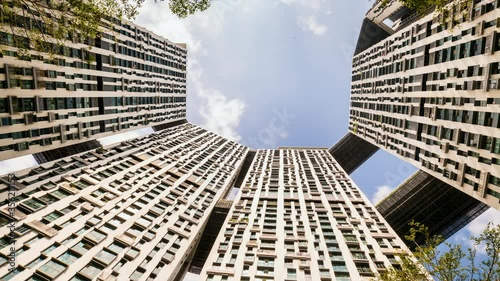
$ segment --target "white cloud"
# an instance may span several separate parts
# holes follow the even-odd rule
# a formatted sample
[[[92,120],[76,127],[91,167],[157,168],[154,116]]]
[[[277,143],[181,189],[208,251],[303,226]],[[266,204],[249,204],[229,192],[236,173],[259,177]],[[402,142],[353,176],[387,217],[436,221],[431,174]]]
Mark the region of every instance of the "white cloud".
[[[228,100],[228,98],[216,90],[204,90],[204,91],[201,97],[205,100],[205,104],[200,109],[200,114],[204,120],[203,127],[220,135],[234,141],[239,141],[242,137],[236,132],[235,128],[238,126],[245,107],[244,103],[240,100],[236,99]]]
[[[2,175],[15,172],[21,170],[36,166],[38,165],[38,164],[32,155],[27,155],[19,157],[18,157],[2,161],[0,161],[0,175]]]
[[[471,247],[475,247],[478,254],[486,255],[486,248],[484,244],[480,244],[479,246],[474,246],[474,241],[470,240],[470,237],[478,237],[483,231],[490,222],[494,225],[500,224],[500,211],[493,208],[490,208],[470,223],[463,229],[453,236],[452,240],[454,243],[458,243],[468,248]]]
[[[144,136],[152,133],[155,131],[150,127],[146,127],[148,128],[143,128],[136,130],[119,134],[101,138],[98,139],[102,146],[105,146],[120,142],[127,140]]]
[[[373,204],[377,204],[383,199],[391,193],[395,188],[384,185],[378,187],[376,192],[374,193],[371,201]]]
[[[320,11],[323,3],[327,3],[326,2],[325,0],[278,0],[278,3],[286,4],[287,5],[294,4],[298,6],[302,9],[305,8],[310,9],[316,11]]]
[[[467,230],[470,234],[471,235],[475,236],[479,236],[486,227],[489,222],[491,222],[496,225],[500,224],[500,211],[497,210],[493,208],[490,208],[485,212],[473,221],[467,225]]]
[[[205,88],[201,78],[202,78],[203,68],[198,64],[196,60],[191,60],[188,66],[188,70],[191,75],[190,83],[201,100],[200,107],[198,111],[203,120],[201,126],[207,129],[231,140],[236,141],[241,140],[241,136],[237,133],[236,129],[239,124],[245,108],[245,103],[238,99],[229,99],[218,90]]]
[[[326,25],[323,25],[318,23],[316,18],[313,14],[309,16],[305,17],[302,16],[297,18],[297,23],[300,28],[305,31],[310,31],[314,34],[318,36],[325,34],[328,29]]]

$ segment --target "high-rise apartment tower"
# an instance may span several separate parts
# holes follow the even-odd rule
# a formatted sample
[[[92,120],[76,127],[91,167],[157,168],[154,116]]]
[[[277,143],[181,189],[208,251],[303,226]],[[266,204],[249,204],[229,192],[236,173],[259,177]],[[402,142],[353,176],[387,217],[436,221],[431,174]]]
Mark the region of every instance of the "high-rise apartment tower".
[[[19,172],[17,181],[27,185],[23,190],[15,191],[17,198],[14,205],[9,205],[8,192],[3,189],[0,211],[0,280],[127,280],[173,280],[186,269],[202,234],[209,216],[217,201],[223,197],[239,168],[248,149],[198,127],[188,124],[184,124],[141,138],[93,151],[86,152],[45,164],[36,168]],[[11,228],[12,216],[16,221],[15,228]],[[14,262],[9,264],[10,256]]]
[[[220,232],[201,273],[201,280],[370,280],[374,274],[398,263],[397,253],[408,251],[405,245],[329,153],[327,149],[285,147],[275,150],[258,150],[240,187],[241,189]]]
[[[186,118],[186,73],[187,49],[184,44],[176,44],[132,23],[116,21],[109,24],[113,30],[103,27],[102,36],[95,39],[82,41],[78,36],[73,36],[73,41],[67,41],[63,46],[53,45],[54,53],[49,54],[28,50],[28,54],[22,54],[14,45],[13,35],[1,32],[2,53],[0,67],[0,160],[73,145],[92,146],[92,140],[116,133],[148,126],[153,126]],[[85,148],[73,147],[73,151],[84,151]],[[49,155],[47,161],[53,159]]]
[[[500,210],[500,68],[499,1],[455,1],[449,4],[441,14],[433,12],[421,17],[393,0],[387,7],[376,1],[365,19],[352,63],[351,106],[350,112],[349,131],[374,145],[402,158],[429,174],[492,207]]]

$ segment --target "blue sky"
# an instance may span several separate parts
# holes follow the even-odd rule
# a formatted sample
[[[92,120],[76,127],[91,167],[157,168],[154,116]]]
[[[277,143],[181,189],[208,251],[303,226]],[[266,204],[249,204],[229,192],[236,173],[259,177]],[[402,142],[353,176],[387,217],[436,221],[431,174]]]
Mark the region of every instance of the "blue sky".
[[[146,1],[136,22],[175,42],[188,44],[188,121],[254,148],[275,148],[279,146],[305,146],[330,147],[347,132],[349,101],[351,60],[363,17],[373,2],[362,0],[218,0],[205,12],[180,20],[170,13],[166,2]],[[369,199],[377,202],[416,170],[414,167],[383,151],[379,151],[351,176]],[[488,221],[495,219],[500,222],[498,211],[490,210],[454,237],[454,241],[462,241],[471,234],[476,234]],[[0,171],[7,171],[7,166],[14,167],[10,162],[0,163]],[[32,158],[26,157],[22,162],[24,166],[29,164]],[[143,129],[140,133],[151,132]]]

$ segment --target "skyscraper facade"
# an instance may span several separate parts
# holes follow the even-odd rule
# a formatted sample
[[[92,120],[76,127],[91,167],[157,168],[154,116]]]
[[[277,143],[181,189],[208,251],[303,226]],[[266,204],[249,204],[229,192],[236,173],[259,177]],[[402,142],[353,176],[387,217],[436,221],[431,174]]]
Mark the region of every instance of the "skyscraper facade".
[[[370,24],[364,24],[353,61],[351,92],[351,103],[349,127],[350,132],[379,147],[394,154],[444,182],[495,208],[500,209],[500,112],[499,83],[500,73],[498,53],[500,46],[498,1],[454,1],[441,13],[431,13],[422,17],[397,4],[396,10],[376,3],[368,13]],[[365,37],[376,40],[361,40]],[[367,36],[369,30],[373,36]]]
[[[305,148],[285,148],[274,150],[258,150],[241,186],[241,189],[220,232],[201,273],[200,280],[370,280],[374,275],[390,266],[397,266],[398,261],[397,254],[408,250],[404,244],[329,153],[327,149]]]
[[[248,149],[198,127],[188,124],[176,126],[142,138],[136,139],[95,151],[90,151],[17,173],[17,181],[25,186],[22,190],[4,184],[1,195],[2,203],[0,210],[0,280],[106,280],[174,280],[191,258],[213,207],[228,189],[243,160]],[[12,201],[11,192],[16,194],[17,200]],[[13,219],[17,221],[14,228],[11,223]]]
[[[103,25],[102,36],[93,40],[82,40],[75,36],[63,46],[53,44],[54,53],[44,53],[28,50],[26,54],[14,46],[21,39],[29,42],[28,38],[15,38],[5,30],[1,34],[2,53],[0,67],[0,160],[81,143],[116,133],[148,126],[153,126],[186,118],[186,75],[187,49],[184,44],[176,44],[132,23],[115,21],[106,29]]]

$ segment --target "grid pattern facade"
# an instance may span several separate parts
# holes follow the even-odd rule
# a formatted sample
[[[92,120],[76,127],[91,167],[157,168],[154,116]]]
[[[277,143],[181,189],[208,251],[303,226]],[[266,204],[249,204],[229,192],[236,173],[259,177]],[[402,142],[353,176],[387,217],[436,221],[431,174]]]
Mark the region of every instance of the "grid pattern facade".
[[[392,265],[397,266],[398,260],[394,253],[408,250],[372,205],[368,201],[326,149],[281,148],[277,150],[258,150],[240,191],[213,248],[201,274],[200,280],[370,280],[377,271],[381,271]]]
[[[0,46],[3,52],[0,56],[0,160],[82,142],[120,132],[182,119],[186,118],[186,75],[187,49],[184,44],[176,44],[165,39],[129,22],[104,22],[102,36],[93,40],[84,40],[70,33],[64,46],[51,45],[52,53],[44,53],[28,50],[27,54],[14,47],[14,35],[1,32]],[[29,38],[17,38],[17,43],[22,39],[29,46]],[[19,23],[29,20],[20,15]]]
[[[500,49],[499,22],[500,12],[499,1],[469,1],[469,5],[450,5],[446,11],[439,15],[431,13],[405,28],[397,31],[389,37],[353,57],[349,131],[413,164],[428,173],[495,208],[500,209],[500,90],[500,59],[498,55]]]
[[[194,251],[214,205],[227,190],[248,149],[193,125],[185,124],[161,131],[148,136],[108,147],[103,150],[85,152],[18,173],[18,183],[23,186],[17,193],[16,211],[13,215],[17,220],[15,232],[10,232],[8,201],[4,200],[0,209],[0,280],[113,280],[173,280]],[[12,235],[17,236],[16,247],[16,269],[10,273],[8,263]],[[1,192],[2,199],[7,198],[6,192]]]

